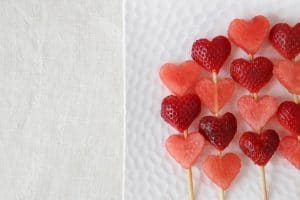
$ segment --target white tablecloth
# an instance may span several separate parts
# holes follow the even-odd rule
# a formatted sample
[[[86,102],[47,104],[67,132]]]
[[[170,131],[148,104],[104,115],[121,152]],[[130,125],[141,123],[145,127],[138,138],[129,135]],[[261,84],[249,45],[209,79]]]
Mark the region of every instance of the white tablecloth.
[[[122,140],[122,93],[121,28],[121,2],[114,0],[107,1],[99,0],[1,0],[0,4],[0,181],[0,200],[116,200],[121,198]]]

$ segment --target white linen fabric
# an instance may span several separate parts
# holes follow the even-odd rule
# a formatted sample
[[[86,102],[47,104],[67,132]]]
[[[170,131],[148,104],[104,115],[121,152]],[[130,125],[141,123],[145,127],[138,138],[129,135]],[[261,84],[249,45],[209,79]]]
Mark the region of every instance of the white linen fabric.
[[[9,0],[0,2],[0,181],[0,200],[117,200],[121,198],[122,140],[122,91],[122,87],[121,2],[116,0],[105,1],[91,0]]]

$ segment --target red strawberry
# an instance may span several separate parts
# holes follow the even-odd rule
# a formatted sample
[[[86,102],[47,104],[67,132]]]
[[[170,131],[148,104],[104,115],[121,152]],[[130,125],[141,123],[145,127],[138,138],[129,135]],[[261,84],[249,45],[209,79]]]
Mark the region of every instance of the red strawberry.
[[[231,41],[242,49],[249,54],[255,54],[262,44],[263,40],[264,40],[268,33],[269,26],[269,22],[267,18],[263,16],[259,15],[254,17],[250,20],[248,21],[241,19],[234,19],[230,24],[228,31],[228,35]]]
[[[264,57],[258,57],[250,61],[241,58],[239,59],[234,60],[231,64],[230,73],[233,80],[240,84],[242,86],[249,90],[250,92],[255,93],[259,91],[271,78],[272,77],[273,63],[268,59]]]
[[[293,133],[300,135],[300,105],[290,101],[286,101],[282,103],[281,103],[279,107],[278,106],[277,116],[278,120],[283,127],[284,127]]]
[[[166,142],[166,146],[167,150],[173,158],[185,168],[187,169],[191,167],[196,161],[203,149],[203,147],[205,143],[205,141],[202,135],[197,132],[193,132],[193,133],[188,134],[186,139],[183,135],[172,135],[168,138]]]
[[[182,132],[187,129],[196,117],[197,117],[201,110],[201,104],[200,100],[196,94],[187,94],[187,95],[180,97],[179,97],[172,95],[165,97],[162,102],[161,107],[161,117],[168,123],[179,131]]]
[[[216,148],[221,151],[225,149],[229,144],[233,138],[236,132],[237,128],[237,122],[235,116],[231,113],[227,112],[221,117],[207,116],[203,117],[200,121],[199,128],[199,132]]]
[[[231,50],[231,45],[229,41],[226,37],[222,36],[219,36],[214,38],[211,42],[209,40],[205,39],[200,39],[194,42],[192,48],[192,58],[197,62],[204,68],[209,71],[218,73],[220,69],[230,54]]]
[[[269,38],[270,41],[274,48],[283,56],[288,59],[293,59],[299,54],[300,50],[300,23],[297,23],[294,27],[290,27],[288,24],[284,23],[279,23],[275,25],[274,25],[270,31]]]
[[[255,164],[262,166],[265,166],[272,156],[277,149],[280,141],[279,138],[278,134],[273,130],[264,130],[261,134],[257,134],[253,132],[245,132],[241,137],[239,143],[241,149],[244,153],[246,155],[251,159],[253,160]]]

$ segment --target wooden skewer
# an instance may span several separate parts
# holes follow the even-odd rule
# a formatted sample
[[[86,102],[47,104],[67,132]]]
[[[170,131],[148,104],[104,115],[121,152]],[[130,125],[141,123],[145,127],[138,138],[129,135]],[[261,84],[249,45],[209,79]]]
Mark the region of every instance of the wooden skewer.
[[[187,169],[188,185],[188,199],[190,200],[194,200],[194,195],[193,186],[192,175],[192,171],[190,167],[189,169]]]
[[[263,200],[267,200],[268,199],[267,195],[266,182],[265,174],[265,170],[264,166],[260,166],[261,180],[261,188],[263,192],[262,193],[262,198]]]
[[[268,198],[267,194],[266,183],[265,170],[264,166],[260,166],[261,182],[262,198],[263,200],[267,200]],[[253,98],[256,100],[258,99],[258,97],[257,93],[252,93]],[[260,134],[261,130],[257,130],[257,133]]]
[[[257,93],[252,93],[253,98],[257,101],[258,97]]]
[[[220,200],[224,200],[224,195],[225,197],[224,192],[224,191],[221,187],[220,189],[220,195],[219,193]],[[222,151],[219,151],[219,156],[221,159],[222,155]]]
[[[218,116],[219,109],[218,98],[218,85],[217,76],[216,72],[213,72],[212,75],[212,79],[214,83],[214,111],[216,116]]]
[[[293,98],[295,103],[298,104],[299,102],[298,96],[295,94],[293,94]]]
[[[251,62],[254,58],[255,57],[251,54],[249,54],[249,59]]]
[[[216,72],[213,72],[212,75],[212,79],[214,83],[214,114],[217,118],[219,114],[218,94],[218,85],[217,76]],[[220,190],[220,200],[224,200],[224,191],[221,187]],[[222,156],[222,151],[220,151],[218,152],[220,159]]]
[[[188,190],[188,200],[194,200],[194,191],[193,186],[192,173],[192,169],[190,168],[186,170],[187,174],[187,178]],[[186,139],[188,134],[188,130],[186,130],[182,133],[184,134],[184,138]]]

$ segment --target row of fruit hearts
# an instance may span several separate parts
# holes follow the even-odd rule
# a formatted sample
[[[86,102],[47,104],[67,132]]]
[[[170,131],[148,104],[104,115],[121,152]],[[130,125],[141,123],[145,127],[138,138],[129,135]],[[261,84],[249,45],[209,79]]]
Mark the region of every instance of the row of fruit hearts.
[[[192,57],[194,61],[187,61],[178,65],[170,63],[163,65],[160,71],[161,80],[175,95],[168,96],[162,101],[161,116],[165,121],[181,132],[185,132],[201,111],[200,99],[214,113],[216,100],[220,110],[230,98],[234,91],[234,82],[227,78],[218,80],[217,88],[213,80],[206,78],[198,78],[202,67],[216,75],[230,54],[231,46],[227,38],[220,35],[211,41],[204,39],[197,40],[192,46]],[[231,62],[230,73],[233,80],[253,93],[257,93],[271,78],[273,73],[283,86],[290,92],[296,95],[300,94],[300,63],[292,61],[300,51],[300,24],[295,25],[292,29],[289,25],[281,23],[273,26],[269,34],[269,39],[274,48],[282,55],[289,60],[278,61],[273,68],[273,62],[264,57],[253,58],[269,31],[269,21],[263,16],[257,16],[249,21],[236,19],[231,22],[228,32],[230,41],[250,55],[250,60],[239,58]],[[202,151],[205,142],[201,135],[219,150],[225,149],[233,138],[236,132],[236,120],[233,114],[227,113],[221,117],[207,116],[200,119],[199,132],[191,133],[185,137],[177,135],[170,136],[166,143],[167,150],[183,167],[190,168],[195,162]],[[250,95],[239,98],[237,106],[242,116],[254,130],[260,131],[276,112],[280,124],[293,133],[300,134],[300,105],[292,102],[283,102],[278,109],[276,100],[270,96],[264,96],[255,101]],[[272,130],[265,130],[259,135],[249,132],[244,133],[240,140],[240,146],[243,152],[257,164],[263,166],[267,163],[277,149],[279,141],[278,134]],[[215,161],[203,166],[209,177],[217,184],[225,190],[240,170],[239,158],[232,154],[226,154],[222,159],[222,168],[215,168]],[[289,136],[282,140],[279,150],[291,163],[300,169],[300,145],[297,138]]]
[[[229,27],[229,37],[236,45],[244,50],[249,56],[249,60],[242,58],[236,59],[231,63],[230,73],[233,79],[240,85],[248,90],[253,95],[242,96],[237,102],[239,110],[242,116],[246,121],[254,130],[245,132],[241,136],[239,142],[240,147],[244,154],[253,160],[255,164],[258,164],[261,172],[262,200],[268,200],[265,172],[265,168],[264,167],[271,158],[278,147],[280,141],[279,136],[276,131],[271,129],[263,130],[264,127],[271,117],[275,114],[277,107],[277,103],[274,97],[265,95],[261,97],[258,97],[259,90],[267,84],[272,77],[273,64],[267,57],[254,57],[260,47],[262,42],[267,35],[269,27],[269,21],[263,16],[258,16],[253,18],[253,22],[257,25],[252,28],[260,28],[257,30],[252,30],[257,37],[253,38],[252,46],[246,45],[240,39],[241,34],[238,32],[241,22],[240,20],[234,20]]]

